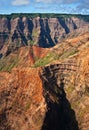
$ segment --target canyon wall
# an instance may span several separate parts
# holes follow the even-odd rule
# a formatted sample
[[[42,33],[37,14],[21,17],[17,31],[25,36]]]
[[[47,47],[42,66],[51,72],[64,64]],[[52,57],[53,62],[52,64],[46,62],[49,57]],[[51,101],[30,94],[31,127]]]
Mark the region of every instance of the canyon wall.
[[[68,36],[68,37],[72,35],[72,37],[73,37],[82,33],[89,31],[89,22],[84,21],[82,18],[74,17],[75,16],[68,17],[50,18],[44,17],[46,18],[36,17],[33,18],[27,17],[25,15],[22,17],[18,16],[14,18],[10,18],[7,16],[0,17],[0,50],[2,50],[4,54],[8,49],[10,52],[14,50],[19,47],[27,45],[37,45],[41,47],[51,47],[58,43],[59,42],[63,39]],[[69,34],[71,35],[68,35]]]
[[[68,60],[60,64],[53,64],[44,68],[43,69],[42,78],[44,90],[44,95],[47,105],[47,110],[45,118],[43,125],[42,130],[59,130],[57,129],[64,130],[88,130],[89,128],[89,105],[88,100],[89,102],[89,85],[88,80],[89,82],[89,75],[88,77],[89,71],[89,57],[88,53],[89,49],[86,49],[85,53],[79,54],[79,57],[75,56],[75,58],[71,58]]]
[[[0,130],[60,130],[89,130],[89,32],[82,35],[79,34],[88,31],[88,23],[81,19],[73,17],[69,18],[42,18],[38,17],[34,18],[22,17],[10,18],[4,17],[0,19],[0,40],[0,87]],[[37,47],[40,46],[45,47],[49,47],[54,46],[57,42],[60,42],[56,46],[52,48],[43,48]],[[65,37],[69,37],[62,42],[58,41]],[[34,44],[38,46],[32,46],[30,46]],[[76,35],[80,35],[80,36],[76,37]]]
[[[61,63],[57,63],[48,65],[44,67],[33,68],[29,68],[28,63],[26,67],[19,66],[16,68],[12,68],[14,69],[10,72],[1,72],[0,75],[0,126],[0,130],[20,130],[18,129],[25,130],[56,130],[60,129],[61,130],[88,130],[89,126],[89,119],[89,88],[88,84],[89,78],[89,56],[88,54],[89,50],[87,47],[86,49],[77,55],[66,60]],[[82,60],[83,57],[83,62]]]

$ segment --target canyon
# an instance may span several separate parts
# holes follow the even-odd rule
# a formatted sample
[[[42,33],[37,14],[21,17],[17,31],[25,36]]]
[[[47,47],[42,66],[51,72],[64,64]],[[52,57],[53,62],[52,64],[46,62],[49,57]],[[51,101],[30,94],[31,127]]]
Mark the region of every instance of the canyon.
[[[47,13],[44,17],[40,17],[40,15],[39,14],[36,18],[34,15],[30,16],[30,14],[26,15],[27,14],[18,15],[20,14],[12,14],[10,15],[1,15],[0,18],[0,47],[1,53],[0,55],[3,56],[20,47],[23,46],[35,45],[46,48],[51,47],[52,47],[58,43],[62,40],[67,37],[75,37],[79,35],[89,31],[89,18],[87,21],[87,17],[89,16],[85,16],[79,15],[80,16],[74,15],[58,15],[56,18],[54,14],[52,17],[50,13],[48,18],[47,15],[46,17]]]
[[[58,21],[58,18],[39,18],[39,17],[28,20],[25,16],[24,18],[16,18],[8,22],[7,22],[7,18],[1,18],[2,23],[6,30],[3,30],[4,33],[8,32],[8,27],[10,27],[11,31],[6,40],[0,43],[1,48],[0,53],[0,130],[61,130],[89,130],[89,31],[89,23],[78,18],[66,18],[61,22]],[[23,30],[23,34],[26,33],[25,37],[29,35],[31,39],[31,37],[34,32],[33,30],[37,31],[37,37],[33,37],[34,44],[30,43],[29,45],[25,43],[20,34],[19,29],[23,28],[22,22],[25,26]],[[57,43],[54,39],[54,37],[57,33],[58,40]],[[5,23],[13,23],[13,27],[12,28]],[[35,27],[31,31],[28,27],[32,28],[32,21]],[[70,32],[65,28],[64,23],[69,27]],[[54,43],[46,39],[50,37]],[[48,24],[51,31],[48,31]],[[28,21],[30,21],[30,25],[28,25]],[[20,45],[18,48],[18,41],[18,40]],[[14,32],[16,33],[13,38]],[[45,39],[45,34],[47,36]],[[28,43],[30,41],[27,39]],[[12,37],[13,41],[11,41]]]

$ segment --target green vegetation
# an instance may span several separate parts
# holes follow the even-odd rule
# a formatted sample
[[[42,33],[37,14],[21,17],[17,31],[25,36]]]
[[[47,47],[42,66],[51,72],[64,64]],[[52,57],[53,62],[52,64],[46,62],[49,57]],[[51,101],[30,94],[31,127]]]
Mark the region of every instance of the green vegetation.
[[[83,20],[87,22],[89,22],[89,15],[77,15],[78,18]]]
[[[52,62],[53,61],[57,60],[61,60],[69,57],[70,56],[71,56],[77,53],[79,51],[77,49],[73,48],[71,49],[69,49],[65,51],[60,54],[58,54],[55,52],[50,52],[46,57],[39,59],[36,60],[34,67],[37,67],[44,66]]]
[[[88,113],[87,110],[89,108],[84,108],[80,110],[78,114],[78,115],[81,120],[84,116],[84,115]],[[79,105],[79,104],[78,103],[78,105]]]
[[[68,58],[68,57],[73,55],[77,53],[79,51],[77,49],[73,48],[68,50],[67,50],[64,52],[63,53],[60,57],[62,59]]]
[[[72,93],[74,89],[74,87],[75,86],[71,85],[66,89],[66,92],[68,95]]]
[[[33,40],[29,40],[28,42],[28,46],[31,46],[29,45],[33,46],[34,45],[34,41]]]
[[[54,54],[56,53],[50,52],[47,56],[43,58],[36,61],[34,67],[38,67],[47,65],[48,64],[54,60],[56,55]]]
[[[47,17],[45,18],[69,18],[73,16],[73,17],[77,17],[84,20],[85,21],[89,22],[89,15],[73,14],[63,14],[49,13],[13,13],[9,15],[3,14],[0,15],[0,18],[5,17],[12,19],[11,18],[13,19],[19,17],[24,17],[25,16],[29,18],[33,18],[38,17],[43,18]]]
[[[18,65],[19,58],[17,56],[15,57],[11,57],[9,58],[8,56],[0,60],[0,71],[6,71],[10,72],[12,69]]]
[[[38,35],[38,31],[39,30],[35,29],[32,34],[32,37],[37,37]]]
[[[88,96],[89,96],[89,89],[88,85],[85,86],[85,90],[84,94]]]
[[[71,103],[71,108],[73,109],[77,108],[80,104],[81,100],[79,100],[81,99],[77,100]]]
[[[28,102],[25,107],[26,107],[26,111],[27,110],[30,108],[31,104],[31,102]]]

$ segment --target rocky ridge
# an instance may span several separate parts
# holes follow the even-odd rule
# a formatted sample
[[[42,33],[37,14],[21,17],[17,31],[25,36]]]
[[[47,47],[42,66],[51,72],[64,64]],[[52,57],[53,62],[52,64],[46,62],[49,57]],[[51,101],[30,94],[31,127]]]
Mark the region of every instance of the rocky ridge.
[[[2,59],[4,64],[9,63],[9,67],[11,64],[11,69],[1,67],[0,78],[0,130],[20,130],[18,129],[25,130],[60,130],[88,130],[89,126],[89,82],[88,84],[89,78],[89,33],[73,38],[65,40],[62,44],[59,44],[53,48],[48,49],[40,48],[35,46],[31,47],[22,47],[14,52],[9,54]],[[17,64],[12,65],[13,61],[18,54],[19,58],[16,62]]]
[[[17,48],[18,48],[22,46],[36,45],[41,47],[48,48],[46,47],[51,47],[58,43],[63,39],[68,36],[69,38],[72,34],[72,37],[82,34],[88,31],[89,31],[89,22],[84,21],[82,18],[78,18],[77,16],[66,17],[66,14],[65,17],[54,17],[50,18],[44,17],[45,18],[40,17],[36,17],[32,18],[28,15],[30,17],[28,17],[24,15],[21,17],[17,15],[16,17],[4,16],[0,17],[0,40],[0,47],[1,57],[5,55],[7,55],[6,54],[8,50],[8,54]]]

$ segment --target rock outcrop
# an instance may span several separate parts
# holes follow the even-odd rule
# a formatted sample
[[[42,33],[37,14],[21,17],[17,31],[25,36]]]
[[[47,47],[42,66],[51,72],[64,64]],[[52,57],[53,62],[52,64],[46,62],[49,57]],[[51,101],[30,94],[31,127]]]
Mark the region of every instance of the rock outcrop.
[[[43,96],[43,91],[42,82],[39,76],[39,69],[31,69],[27,68],[20,69],[20,68],[18,69],[14,69],[12,73],[8,73],[8,74],[4,72],[0,74],[0,130],[20,130],[18,129],[25,130],[37,130],[41,129],[43,122],[46,110],[46,105],[45,100]],[[3,79],[5,80],[2,80]]]
[[[89,31],[89,22],[84,21],[84,20],[77,17],[72,16],[67,18],[65,15],[65,17],[53,18],[46,18],[36,17],[32,18],[28,15],[30,17],[26,17],[25,15],[22,17],[18,16],[14,18],[9,16],[4,16],[0,18],[0,50],[3,51],[3,55],[9,50],[10,53],[12,51],[19,47],[27,45],[37,45],[41,47],[51,47],[58,43],[60,41],[64,38],[68,36],[68,37],[72,35],[73,36],[75,36],[85,32]],[[71,34],[69,35],[67,34]]]
[[[89,33],[72,39],[67,39],[64,43],[60,45],[60,44],[51,49],[40,48],[36,46],[28,47],[22,47],[9,54],[1,59],[4,64],[0,64],[0,70],[3,72],[0,72],[0,130],[44,130],[88,130],[89,128]],[[34,66],[34,65],[38,59],[39,63],[41,59],[43,64],[44,61],[44,57],[47,64],[41,67]],[[52,62],[47,62],[51,57]],[[6,66],[4,65],[7,64],[7,68],[2,68]],[[51,53],[54,53],[50,55],[47,55]],[[56,58],[53,54],[56,54]],[[53,62],[52,55],[54,59]]]
[[[43,129],[41,130],[49,130],[47,129],[56,130],[60,129],[63,130],[85,130],[85,129],[87,130],[89,126],[88,123],[89,115],[88,117],[89,109],[89,102],[88,104],[89,96],[89,90],[88,92],[89,86],[88,88],[89,83],[88,82],[89,80],[87,74],[88,76],[89,67],[88,60],[89,62],[89,57],[86,57],[85,59],[82,57],[77,59],[77,56],[75,59],[71,59],[61,64],[55,64],[45,67],[43,70],[42,76],[44,89],[45,93],[46,102],[47,102],[48,111],[46,114],[45,120],[43,125]],[[86,54],[83,54],[84,58]],[[83,58],[83,61],[80,60]],[[85,52],[89,51],[89,49]],[[86,116],[87,114],[87,118]]]

